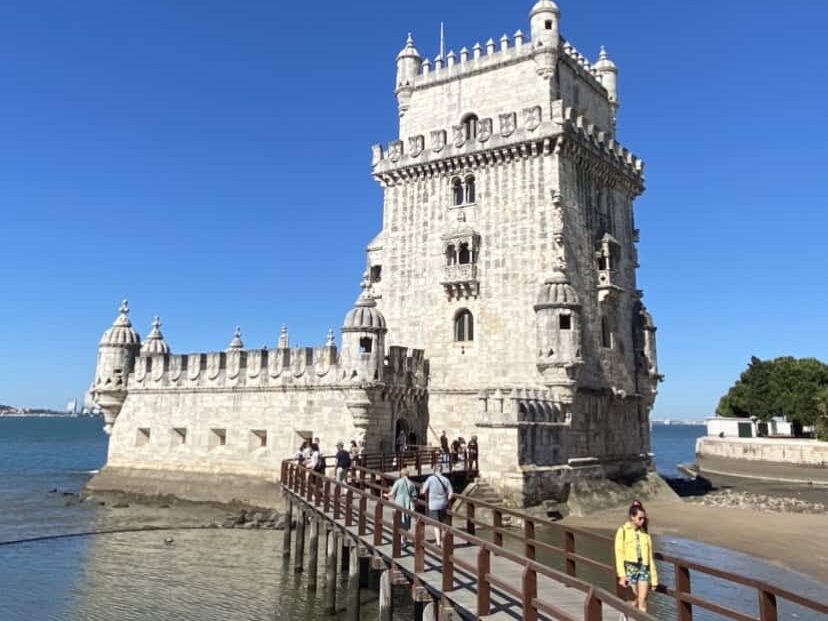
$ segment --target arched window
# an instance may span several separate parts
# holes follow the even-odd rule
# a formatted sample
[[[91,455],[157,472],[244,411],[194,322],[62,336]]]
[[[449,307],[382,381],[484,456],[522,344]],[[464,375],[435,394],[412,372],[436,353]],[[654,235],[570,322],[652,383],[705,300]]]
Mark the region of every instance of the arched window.
[[[475,189],[475,180],[474,176],[470,175],[465,178],[465,201],[467,204],[471,204],[475,203],[476,194]]]
[[[455,341],[460,342],[464,342],[473,341],[474,337],[473,318],[471,312],[467,309],[462,309],[455,315],[454,326],[454,333]]]
[[[478,117],[474,114],[469,114],[464,116],[461,122],[464,130],[464,134],[467,141],[476,139],[478,130]]]
[[[458,260],[459,264],[467,264],[471,263],[471,255],[468,243],[461,243],[458,255]]]
[[[449,244],[446,249],[446,259],[447,265],[451,266],[456,264],[457,258],[455,246],[453,244]]]
[[[452,182],[452,187],[453,205],[462,205],[464,202],[464,190],[462,182],[459,178],[455,178]]]

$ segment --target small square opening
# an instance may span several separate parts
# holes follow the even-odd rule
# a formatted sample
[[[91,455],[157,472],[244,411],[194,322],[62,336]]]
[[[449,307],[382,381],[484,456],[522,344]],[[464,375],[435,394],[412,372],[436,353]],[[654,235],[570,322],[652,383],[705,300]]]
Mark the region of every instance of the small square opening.
[[[565,314],[567,315],[559,315],[559,330],[571,330],[571,315]]]
[[[208,448],[211,449],[226,445],[226,429],[214,428],[210,430],[210,435],[208,444]]]
[[[138,428],[136,436],[136,446],[144,446],[150,443],[151,432],[150,428]]]
[[[546,20],[545,23],[545,29],[548,30],[552,30],[553,26],[553,21],[551,20]]]
[[[173,428],[173,432],[172,436],[174,445],[182,445],[186,443],[187,437],[187,428]]]
[[[251,451],[267,447],[267,435],[268,435],[266,430],[251,430],[250,433],[249,448]]]

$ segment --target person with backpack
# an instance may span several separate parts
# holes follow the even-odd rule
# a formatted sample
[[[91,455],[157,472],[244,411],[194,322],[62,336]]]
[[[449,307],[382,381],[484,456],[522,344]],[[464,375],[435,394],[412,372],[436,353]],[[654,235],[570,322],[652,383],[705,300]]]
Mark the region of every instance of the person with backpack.
[[[399,478],[395,481],[390,490],[386,494],[386,498],[408,511],[413,511],[413,500],[417,494],[415,484],[410,480],[408,468],[403,467],[400,471]],[[406,530],[410,530],[411,520],[411,516],[407,513],[402,513],[401,518],[402,527]]]
[[[421,489],[421,494],[427,497],[428,501],[428,516],[432,519],[442,523],[447,522],[448,505],[453,496],[453,490],[451,482],[442,474],[443,468],[442,463],[437,463],[435,467],[435,472],[427,478]],[[434,526],[435,542],[438,547],[442,545],[442,532],[439,526]]]
[[[324,475],[326,466],[325,459],[322,454],[318,443],[311,443],[311,453],[309,461],[309,467],[316,472]]]
[[[335,457],[335,476],[337,481],[344,483],[346,479],[347,472],[351,465],[351,454],[344,449],[344,443],[340,440],[337,444],[337,451]]]
[[[615,551],[616,571],[618,582],[623,588],[631,588],[636,598],[636,606],[641,610],[647,612],[647,599],[649,590],[655,590],[658,584],[658,579],[654,556],[652,540],[647,531],[647,515],[641,502],[636,500],[631,505],[628,512],[628,520],[618,529],[615,539]]]

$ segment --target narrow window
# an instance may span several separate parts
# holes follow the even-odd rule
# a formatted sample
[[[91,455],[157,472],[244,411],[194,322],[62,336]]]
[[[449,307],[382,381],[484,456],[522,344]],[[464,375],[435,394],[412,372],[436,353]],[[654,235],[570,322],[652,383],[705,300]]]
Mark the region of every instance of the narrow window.
[[[467,242],[460,245],[460,250],[458,254],[458,260],[459,264],[467,264],[471,263],[471,255]]]
[[[545,23],[545,29],[548,30],[552,30],[553,24],[552,20],[546,20]]]
[[[226,429],[214,428],[210,430],[210,436],[208,442],[208,448],[211,449],[226,445]]]
[[[465,180],[465,199],[467,204],[471,204],[475,203],[476,197],[475,180],[474,176],[468,176]]]
[[[462,205],[464,200],[464,190],[462,182],[459,178],[455,178],[452,182],[453,205],[457,206]]]
[[[150,442],[151,432],[150,428],[138,428],[136,436],[136,445],[138,447],[147,445]]]
[[[186,443],[187,433],[187,428],[173,428],[173,445],[182,445]]]
[[[465,137],[467,141],[476,139],[478,130],[478,117],[473,114],[467,114],[461,122],[463,126]]]
[[[602,346],[605,348],[612,348],[612,335],[607,317],[601,317],[601,324]]]
[[[559,315],[559,330],[571,330],[571,315],[565,314],[567,315]]]
[[[455,341],[460,342],[464,342],[473,341],[474,336],[473,323],[473,317],[470,311],[466,309],[462,309],[455,317],[454,327],[455,337]]]
[[[370,274],[370,278],[372,283],[376,283],[381,281],[382,277],[382,265],[375,265],[371,267]]]
[[[366,354],[372,352],[373,339],[370,337],[361,337],[359,343],[360,353]]]

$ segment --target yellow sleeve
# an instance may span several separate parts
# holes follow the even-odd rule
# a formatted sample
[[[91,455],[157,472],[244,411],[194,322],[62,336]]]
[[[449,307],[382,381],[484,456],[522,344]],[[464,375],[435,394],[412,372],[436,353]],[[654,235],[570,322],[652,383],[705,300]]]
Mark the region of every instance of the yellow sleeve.
[[[616,534],[614,548],[615,546],[615,561],[617,577],[621,578],[625,576],[624,563],[624,558],[625,554],[624,547],[624,531],[623,526],[618,529]]]
[[[653,541],[650,535],[650,544],[649,549],[650,555],[649,563],[651,580],[650,584],[653,589],[658,585],[658,576],[655,562],[654,553],[654,546]]]

